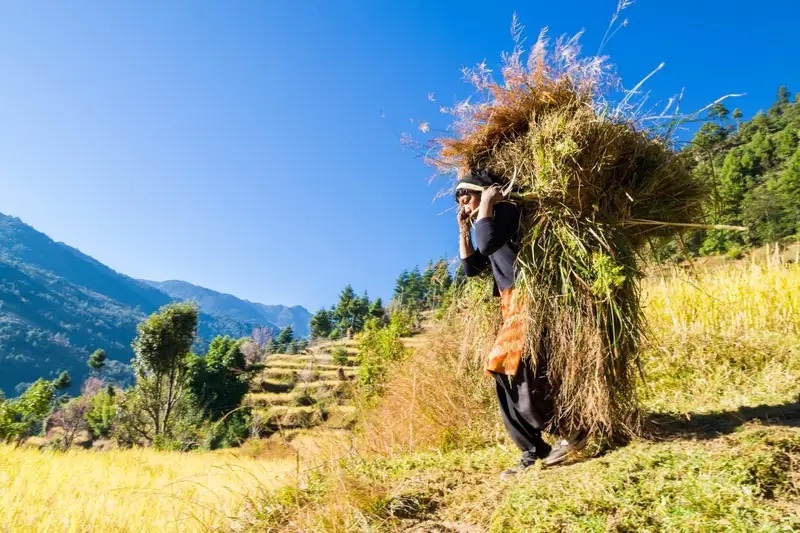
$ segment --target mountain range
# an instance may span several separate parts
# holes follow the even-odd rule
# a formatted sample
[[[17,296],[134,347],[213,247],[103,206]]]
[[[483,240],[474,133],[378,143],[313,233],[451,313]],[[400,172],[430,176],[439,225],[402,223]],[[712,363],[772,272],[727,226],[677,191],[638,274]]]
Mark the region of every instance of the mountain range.
[[[144,282],[119,273],[76,249],[55,241],[18,219],[0,213],[0,390],[9,397],[40,377],[51,378],[64,369],[71,373],[75,391],[88,372],[86,362],[90,353],[101,347],[110,356],[105,371],[106,378],[123,382],[130,377],[129,362],[133,355],[130,345],[139,321],[163,305],[176,300],[191,300],[197,302],[200,309],[198,351],[216,335],[248,336],[255,327],[266,327],[273,333],[290,325],[299,336],[307,335],[310,313],[302,307],[270,306],[251,302],[180,281]]]
[[[282,329],[291,325],[296,336],[306,337],[309,332],[308,325],[312,315],[302,306],[267,305],[248,301],[226,294],[178,280],[160,282],[141,280],[178,300],[191,300],[197,302],[201,310],[212,315],[223,316],[242,322],[260,324],[270,324]]]

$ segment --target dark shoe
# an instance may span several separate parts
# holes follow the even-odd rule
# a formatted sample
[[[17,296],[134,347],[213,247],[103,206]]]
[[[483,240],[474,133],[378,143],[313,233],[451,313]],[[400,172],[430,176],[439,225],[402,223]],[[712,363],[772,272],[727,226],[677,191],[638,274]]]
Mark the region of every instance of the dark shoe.
[[[568,438],[557,442],[552,448],[549,454],[543,460],[544,466],[553,466],[562,462],[574,454],[585,448],[588,442],[588,434],[582,431],[578,431]]]
[[[500,475],[501,479],[507,479],[516,475],[524,471],[533,465],[536,461],[547,457],[551,450],[550,446],[543,442],[541,445],[534,449],[523,452],[519,462],[512,467],[504,471]]]

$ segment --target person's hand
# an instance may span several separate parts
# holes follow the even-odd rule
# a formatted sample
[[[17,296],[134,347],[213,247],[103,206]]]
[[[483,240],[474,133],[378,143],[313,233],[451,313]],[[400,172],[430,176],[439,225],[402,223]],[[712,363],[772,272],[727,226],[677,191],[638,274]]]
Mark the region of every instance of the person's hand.
[[[497,203],[505,199],[506,195],[502,191],[500,185],[494,184],[487,188],[482,192],[481,199],[481,206],[492,207]]]
[[[463,206],[459,206],[457,215],[457,219],[459,228],[461,234],[469,233],[471,226],[471,215],[467,213]]]

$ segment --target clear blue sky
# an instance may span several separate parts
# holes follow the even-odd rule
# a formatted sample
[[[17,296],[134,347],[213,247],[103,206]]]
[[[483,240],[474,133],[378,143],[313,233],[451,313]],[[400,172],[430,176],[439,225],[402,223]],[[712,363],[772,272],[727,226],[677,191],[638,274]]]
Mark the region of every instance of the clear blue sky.
[[[263,303],[301,304],[313,309],[333,303],[345,283],[374,296],[389,297],[399,271],[441,256],[456,257],[456,231],[449,199],[431,203],[437,188],[426,183],[431,171],[401,147],[394,133],[413,128],[408,119],[436,119],[438,107],[469,95],[458,69],[486,58],[493,64],[511,46],[508,27],[516,10],[531,42],[546,24],[554,35],[585,29],[585,50],[596,50],[616,4],[612,1],[319,1],[287,2],[2,2],[0,10],[0,212],[17,216],[52,237],[74,246],[127,275],[157,280],[181,279]],[[748,115],[771,104],[780,83],[800,91],[797,46],[800,2],[640,0],[624,12],[630,23],[606,48],[630,87],[663,60],[667,66],[649,85],[656,99],[664,99],[686,87],[685,108],[699,107],[728,92],[747,92],[736,104]],[[437,94],[437,103],[427,101],[429,91]]]

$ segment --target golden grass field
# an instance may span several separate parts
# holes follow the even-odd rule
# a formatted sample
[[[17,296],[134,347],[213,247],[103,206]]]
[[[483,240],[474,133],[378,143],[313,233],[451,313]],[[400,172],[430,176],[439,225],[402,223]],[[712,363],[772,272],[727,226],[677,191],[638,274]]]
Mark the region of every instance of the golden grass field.
[[[400,366],[387,395],[375,414],[390,425],[366,426],[362,437],[377,449],[392,449],[392,456],[336,461],[298,484],[294,452],[254,440],[238,451],[171,453],[150,450],[72,451],[66,453],[0,447],[0,532],[234,531],[246,526],[256,531],[397,530],[400,515],[416,520],[466,521],[478,529],[500,531],[790,531],[800,520],[792,522],[789,515],[800,511],[800,472],[794,462],[800,452],[800,434],[791,420],[774,425],[768,420],[743,419],[745,431],[718,435],[700,426],[683,436],[677,428],[664,443],[639,440],[604,457],[528,475],[528,485],[502,484],[495,475],[516,458],[498,423],[494,404],[480,393],[482,376],[447,374],[417,363]],[[683,272],[677,269],[652,275],[643,284],[645,311],[652,333],[642,352],[647,381],[642,389],[645,412],[689,423],[705,413],[709,420],[730,420],[743,406],[793,406],[800,392],[800,264],[741,261]],[[456,349],[432,327],[409,360],[428,361]],[[313,432],[296,440],[311,451],[317,445]],[[350,432],[341,430],[333,440],[344,442]],[[481,435],[481,440],[463,440],[466,433]],[[381,437],[393,441],[379,447]]]
[[[650,341],[642,354],[646,379],[642,394],[647,410],[683,413],[733,409],[740,406],[783,402],[800,392],[800,263],[758,261],[746,260],[713,268],[700,268],[688,271],[674,271],[664,276],[653,276],[644,283],[644,309],[651,330]]]
[[[229,529],[241,519],[253,513],[253,505],[266,490],[280,486],[294,474],[295,461],[289,458],[266,460],[247,458],[219,452],[197,453],[157,452],[149,449],[99,451],[73,450],[63,453],[20,448],[0,447],[0,532],[185,532]]]

